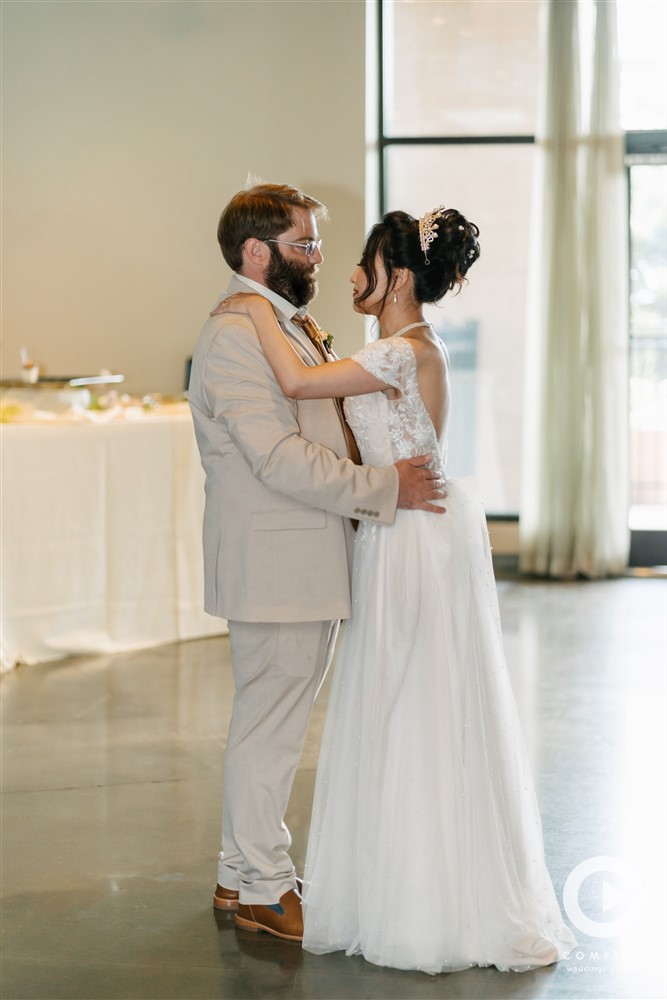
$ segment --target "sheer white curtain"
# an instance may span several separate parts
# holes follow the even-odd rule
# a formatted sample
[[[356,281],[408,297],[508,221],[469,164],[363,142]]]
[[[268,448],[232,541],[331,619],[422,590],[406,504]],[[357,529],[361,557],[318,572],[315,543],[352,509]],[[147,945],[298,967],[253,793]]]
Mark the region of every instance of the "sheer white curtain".
[[[627,201],[618,98],[619,74],[616,50],[616,6],[614,0],[549,0],[546,5],[545,66],[538,143],[539,172],[535,207],[528,344],[525,422],[524,483],[520,521],[521,567],[523,571],[557,577],[614,575],[626,567],[629,538],[627,526]]]

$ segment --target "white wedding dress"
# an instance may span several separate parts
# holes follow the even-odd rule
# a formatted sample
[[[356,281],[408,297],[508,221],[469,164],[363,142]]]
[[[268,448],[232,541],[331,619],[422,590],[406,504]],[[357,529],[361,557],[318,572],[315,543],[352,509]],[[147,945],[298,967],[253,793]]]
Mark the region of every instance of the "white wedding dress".
[[[437,973],[479,965],[519,971],[556,962],[575,942],[562,919],[544,859],[541,825],[531,775],[503,654],[499,615],[484,512],[467,480],[447,481],[446,515],[398,510],[392,527],[362,521],[356,536],[353,579],[353,616],[345,631],[333,679],[321,752],[304,877],[304,948],[315,954],[343,950],[383,966]],[[436,465],[444,462],[444,450],[419,394],[414,351],[407,339],[395,337],[373,343],[354,356],[359,364],[401,392],[394,401],[381,392],[346,399],[345,410],[365,463],[382,466],[413,455],[431,453]]]

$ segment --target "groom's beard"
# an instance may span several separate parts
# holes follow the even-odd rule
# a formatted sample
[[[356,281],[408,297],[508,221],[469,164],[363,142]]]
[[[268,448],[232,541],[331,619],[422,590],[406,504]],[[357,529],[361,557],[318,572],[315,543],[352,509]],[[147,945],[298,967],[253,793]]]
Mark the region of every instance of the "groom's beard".
[[[271,259],[264,278],[267,287],[290,302],[298,308],[306,305],[316,297],[318,290],[318,285],[315,273],[315,265],[308,264],[304,266],[282,256],[278,248],[271,247]]]

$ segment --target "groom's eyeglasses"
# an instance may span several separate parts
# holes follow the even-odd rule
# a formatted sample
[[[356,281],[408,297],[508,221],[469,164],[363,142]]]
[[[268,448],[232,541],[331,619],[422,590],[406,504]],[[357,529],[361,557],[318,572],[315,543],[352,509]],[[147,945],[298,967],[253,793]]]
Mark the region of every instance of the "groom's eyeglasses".
[[[272,239],[266,239],[265,242],[288,245],[300,248],[304,251],[305,256],[310,257],[320,250],[323,241],[322,239],[314,240],[309,240],[305,243],[301,243]]]

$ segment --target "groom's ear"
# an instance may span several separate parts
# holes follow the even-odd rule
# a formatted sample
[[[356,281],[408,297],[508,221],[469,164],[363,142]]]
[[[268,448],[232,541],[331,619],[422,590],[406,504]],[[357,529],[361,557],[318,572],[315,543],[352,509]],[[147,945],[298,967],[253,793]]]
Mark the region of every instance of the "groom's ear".
[[[268,264],[270,257],[270,250],[265,242],[255,237],[251,237],[246,240],[242,247],[244,265],[249,265],[255,268],[262,268]]]

